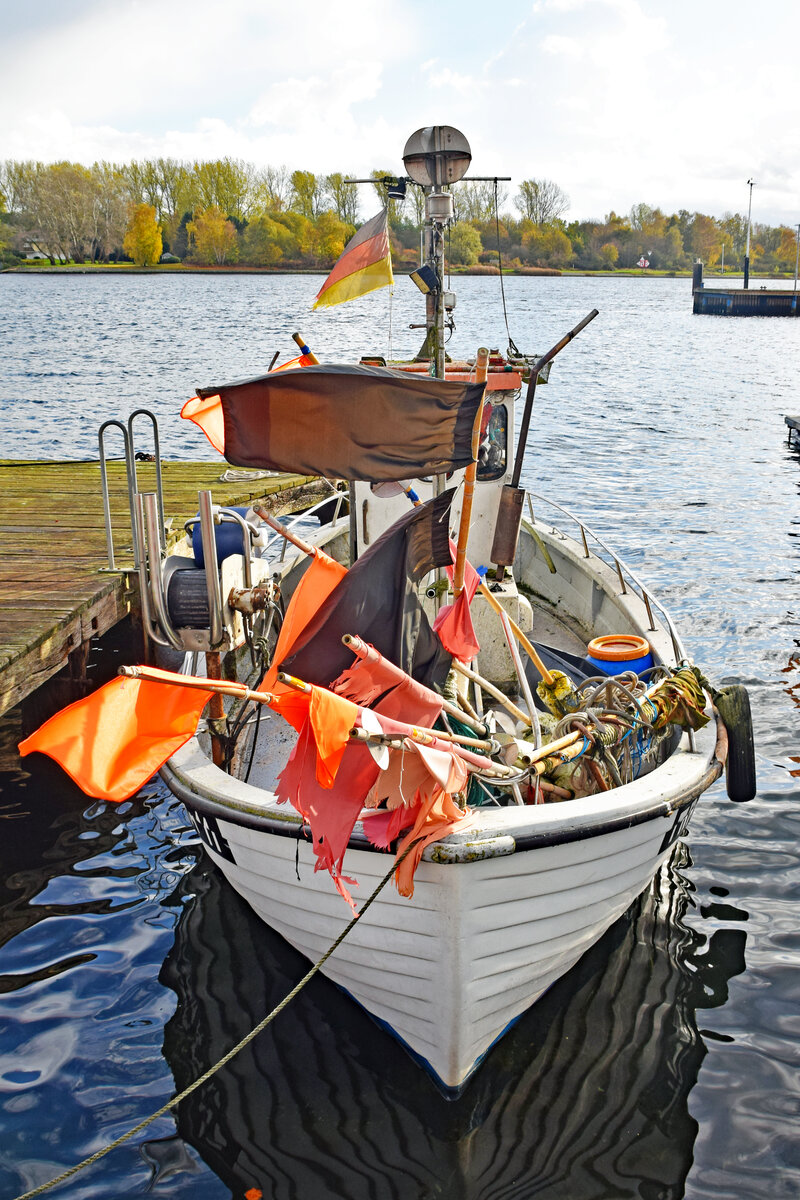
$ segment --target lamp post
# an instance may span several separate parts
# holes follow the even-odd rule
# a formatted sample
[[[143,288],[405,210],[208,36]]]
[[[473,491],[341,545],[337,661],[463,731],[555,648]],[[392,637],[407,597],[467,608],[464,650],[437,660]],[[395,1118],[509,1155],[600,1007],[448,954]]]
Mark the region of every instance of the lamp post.
[[[797,228],[796,243],[796,259],[794,277],[794,287],[793,289],[795,293],[797,292],[798,274],[798,265],[800,265],[800,223],[795,227]]]
[[[749,195],[749,202],[747,228],[746,249],[744,263],[744,288],[748,289],[749,285],[750,245],[751,217],[752,203],[752,192],[755,182],[752,178],[747,181],[750,190]]]

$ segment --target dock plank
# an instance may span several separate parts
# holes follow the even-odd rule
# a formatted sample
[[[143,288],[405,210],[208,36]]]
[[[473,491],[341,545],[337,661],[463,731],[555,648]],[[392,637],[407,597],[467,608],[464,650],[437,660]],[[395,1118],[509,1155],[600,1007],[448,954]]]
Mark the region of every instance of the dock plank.
[[[108,462],[109,498],[117,571],[108,571],[99,462],[91,461],[0,460],[0,715],[21,702],[66,665],[70,656],[92,637],[104,634],[130,612],[134,580],[127,486],[124,461]],[[215,462],[169,462],[161,463],[168,542],[173,545],[183,534],[184,522],[197,512],[197,490],[210,489],[216,504],[248,506],[254,499],[263,500],[280,512],[312,503],[321,483],[309,476],[237,472],[237,478],[223,479],[226,468]],[[156,490],[156,472],[153,463],[136,464],[139,491]]]

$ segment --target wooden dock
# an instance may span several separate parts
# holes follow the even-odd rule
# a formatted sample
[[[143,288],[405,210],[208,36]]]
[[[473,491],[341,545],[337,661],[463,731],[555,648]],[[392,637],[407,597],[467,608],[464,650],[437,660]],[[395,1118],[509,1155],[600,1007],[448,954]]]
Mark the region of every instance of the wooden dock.
[[[788,429],[788,444],[800,446],[800,416],[793,416],[785,415],[784,419]]]
[[[0,715],[13,708],[64,668],[76,679],[83,677],[89,645],[128,615],[137,590],[133,567],[128,496],[124,461],[108,463],[109,493],[117,571],[108,570],[99,462],[48,462],[0,460]],[[277,513],[312,504],[324,485],[308,476],[276,475],[258,477],[257,472],[235,472],[243,478],[223,481],[224,464],[162,461],[165,520],[171,541],[182,535],[184,522],[197,512],[197,491],[209,488],[217,505],[248,505],[253,499],[270,499]],[[155,465],[137,462],[138,490],[155,490]]]

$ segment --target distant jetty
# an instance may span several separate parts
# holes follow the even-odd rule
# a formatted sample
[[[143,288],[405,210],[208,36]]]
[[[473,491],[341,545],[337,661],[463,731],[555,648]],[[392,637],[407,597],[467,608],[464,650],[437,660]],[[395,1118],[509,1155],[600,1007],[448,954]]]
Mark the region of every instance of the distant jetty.
[[[693,313],[698,314],[733,316],[777,316],[792,317],[800,315],[797,290],[771,289],[761,286],[757,289],[743,288],[705,287],[703,280],[703,264],[699,261],[694,264],[692,281]]]

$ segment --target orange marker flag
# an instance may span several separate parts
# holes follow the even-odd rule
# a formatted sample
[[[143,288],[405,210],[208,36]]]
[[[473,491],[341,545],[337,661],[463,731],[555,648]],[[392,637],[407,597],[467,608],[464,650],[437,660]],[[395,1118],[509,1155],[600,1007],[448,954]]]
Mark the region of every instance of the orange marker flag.
[[[290,600],[280,631],[270,666],[262,680],[260,690],[279,694],[290,689],[276,680],[282,662],[292,651],[293,647],[318,609],[347,573],[347,569],[316,547],[313,559],[301,578]]]
[[[213,692],[202,689],[180,687],[180,681],[186,677],[167,671],[159,671],[166,681],[174,681],[176,686],[127,677],[117,677],[94,693],[59,712],[19,745],[22,756],[37,750],[53,758],[89,796],[116,802],[127,800],[196,732],[201,713]]]

